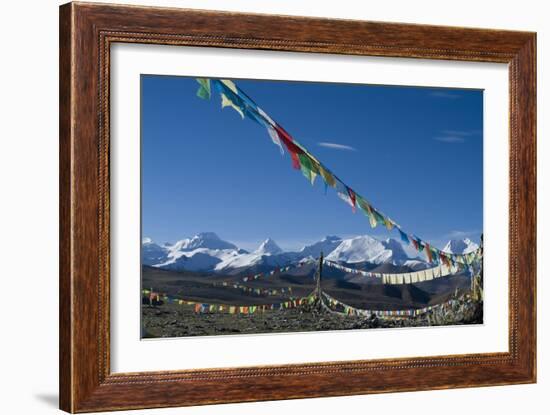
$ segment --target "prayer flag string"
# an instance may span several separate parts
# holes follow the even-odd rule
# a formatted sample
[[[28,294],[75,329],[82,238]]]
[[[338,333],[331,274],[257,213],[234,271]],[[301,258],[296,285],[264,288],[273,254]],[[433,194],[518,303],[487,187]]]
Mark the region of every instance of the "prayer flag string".
[[[368,219],[372,229],[382,224],[389,230],[397,228],[402,241],[413,246],[419,253],[423,251],[429,263],[436,264],[442,263],[449,266],[454,266],[456,262],[469,265],[473,259],[472,255],[476,255],[481,252],[481,248],[466,254],[455,254],[442,251],[412,234],[405,232],[399,224],[374,207],[364,198],[353,189],[348,186],[298,142],[263,110],[241,89],[232,80],[222,79],[196,78],[199,85],[197,96],[203,99],[211,99],[213,89],[220,94],[222,108],[228,107],[232,108],[243,118],[249,118],[265,128],[272,142],[279,147],[281,154],[284,154],[284,146],[290,154],[293,168],[300,170],[309,182],[313,185],[317,176],[321,176],[325,183],[326,188],[330,187],[335,189],[337,195],[349,205],[355,214],[357,206]]]
[[[473,274],[474,263],[469,265],[458,262],[454,264],[440,264],[435,267],[408,273],[385,273],[371,272],[345,266],[329,260],[324,259],[323,262],[326,266],[349,273],[368,277],[381,279],[381,283],[394,285],[401,284],[412,284],[420,282],[427,281],[455,274],[461,271],[468,271],[472,276]]]

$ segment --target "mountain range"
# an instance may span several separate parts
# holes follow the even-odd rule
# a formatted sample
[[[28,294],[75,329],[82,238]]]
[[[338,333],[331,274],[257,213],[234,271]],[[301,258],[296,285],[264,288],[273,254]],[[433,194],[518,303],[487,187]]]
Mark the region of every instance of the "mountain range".
[[[297,251],[283,251],[273,239],[269,238],[262,242],[258,248],[252,252],[239,248],[234,244],[223,240],[213,232],[203,232],[192,237],[183,239],[173,243],[158,244],[149,238],[142,239],[142,264],[159,268],[178,271],[182,270],[237,275],[243,273],[270,271],[276,267],[294,264],[301,262],[315,262],[322,251],[326,259],[343,264],[350,264],[361,269],[389,269],[400,269],[404,272],[427,268],[428,264],[422,258],[408,255],[400,241],[393,239],[380,240],[368,235],[362,235],[349,238],[343,238],[336,236],[328,236]],[[468,239],[450,240],[443,250],[452,253],[464,253],[472,251],[478,247],[475,243]]]

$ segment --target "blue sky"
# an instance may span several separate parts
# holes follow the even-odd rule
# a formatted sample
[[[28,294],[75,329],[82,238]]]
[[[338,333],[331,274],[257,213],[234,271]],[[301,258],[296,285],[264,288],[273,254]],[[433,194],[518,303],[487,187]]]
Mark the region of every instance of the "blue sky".
[[[477,242],[482,229],[483,92],[478,90],[270,81],[234,80],[266,112],[350,187],[408,231],[441,248],[448,239],[468,237]],[[197,85],[195,78],[143,75],[141,83],[142,181],[142,234],[158,242],[171,242],[205,231],[214,231],[222,238],[247,249],[255,249],[264,238],[271,237],[284,249],[295,249],[328,235],[346,236],[368,234],[382,238],[397,236],[379,227],[373,230],[359,209],[356,214],[329,189],[326,195],[320,177],[312,187],[298,170],[292,169],[288,152],[283,156],[271,141],[265,129],[229,108],[222,109],[219,95],[214,94],[209,101],[196,97]]]

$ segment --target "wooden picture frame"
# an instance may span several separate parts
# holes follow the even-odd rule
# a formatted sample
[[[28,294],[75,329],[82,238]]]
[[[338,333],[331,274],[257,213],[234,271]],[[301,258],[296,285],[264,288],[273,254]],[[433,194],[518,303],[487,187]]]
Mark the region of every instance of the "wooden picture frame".
[[[328,396],[496,385],[536,382],[536,37],[535,33],[449,27],[263,15],[161,8],[78,3],[70,3],[60,7],[60,408],[69,412],[83,412]],[[323,363],[312,362],[276,366],[135,373],[110,373],[109,303],[110,239],[109,202],[109,78],[110,46],[118,42],[270,50],[505,63],[509,64],[510,146],[510,179],[509,200],[510,222],[509,251],[509,259],[509,352]]]

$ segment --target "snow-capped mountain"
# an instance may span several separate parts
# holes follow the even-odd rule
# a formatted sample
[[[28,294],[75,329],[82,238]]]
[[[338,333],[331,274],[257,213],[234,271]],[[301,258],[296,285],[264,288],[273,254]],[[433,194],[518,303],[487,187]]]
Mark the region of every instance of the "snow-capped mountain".
[[[142,241],[142,246],[141,250],[142,258],[142,263],[145,265],[155,265],[166,261],[167,249],[155,243],[149,238],[144,238]]]
[[[352,263],[369,262],[374,264],[391,263],[399,266],[409,259],[400,242],[393,239],[388,239],[384,241],[380,241],[367,235],[363,235],[348,239],[342,241],[326,258],[333,261],[340,262]]]
[[[339,262],[354,263],[362,262],[377,257],[385,251],[384,245],[379,241],[369,236],[358,236],[353,238],[344,240],[331,253],[326,256],[327,261],[328,260]]]
[[[211,271],[217,264],[234,256],[245,254],[247,252],[239,249],[236,245],[221,239],[213,232],[204,232],[196,235],[191,238],[182,239],[173,244],[166,244],[160,248],[164,250],[164,257],[159,261],[151,265],[164,268],[177,270],[182,269],[193,271]],[[154,242],[149,240],[150,244]],[[142,249],[142,257],[144,256]]]
[[[256,251],[254,251],[255,254],[266,255],[274,255],[282,253],[283,251],[276,243],[275,241],[270,238],[268,238],[260,245]]]
[[[328,236],[295,252],[284,252],[273,239],[269,238],[262,242],[258,248],[252,252],[240,249],[235,245],[220,238],[213,232],[206,232],[169,244],[160,245],[146,237],[142,242],[142,258],[143,264],[167,269],[236,274],[243,272],[271,270],[278,266],[282,266],[307,261],[315,261],[322,251],[326,259],[338,262],[351,264],[356,263],[376,265],[386,264],[408,267],[415,270],[425,268],[426,264],[422,259],[408,255],[401,242],[394,239],[379,240],[370,236],[365,235],[344,239],[337,236]]]
[[[412,257],[408,255],[401,242],[393,238],[389,238],[382,242],[385,247],[386,251],[391,251],[391,256],[386,257],[388,258],[385,262],[390,262],[396,265],[402,265],[409,260],[413,260],[417,262],[424,262],[419,259],[417,255],[412,256]]]
[[[260,244],[260,246],[252,253],[245,252],[238,255],[228,256],[222,261],[215,266],[215,271],[240,270],[245,270],[250,269],[259,270],[272,269],[273,267],[285,265],[291,262],[294,258],[291,253],[285,253],[272,238],[268,238]]]
[[[218,235],[213,232],[204,232],[196,235],[191,238],[187,238],[179,241],[175,243],[171,249],[171,251],[191,251],[200,248],[212,249],[216,250],[235,249],[239,249],[235,245],[229,242],[223,240],[218,237]]]
[[[327,236],[320,240],[310,245],[304,246],[298,253],[304,258],[310,257],[317,258],[322,251],[326,256],[333,251],[342,243],[342,238],[335,236]]]
[[[444,252],[455,254],[463,254],[471,252],[479,248],[479,245],[478,245],[467,238],[460,240],[455,239],[451,240],[450,239],[443,249]]]
[[[431,266],[427,262],[417,259],[410,259],[405,261],[402,265],[406,267],[410,268],[411,271],[417,271],[425,269]]]

